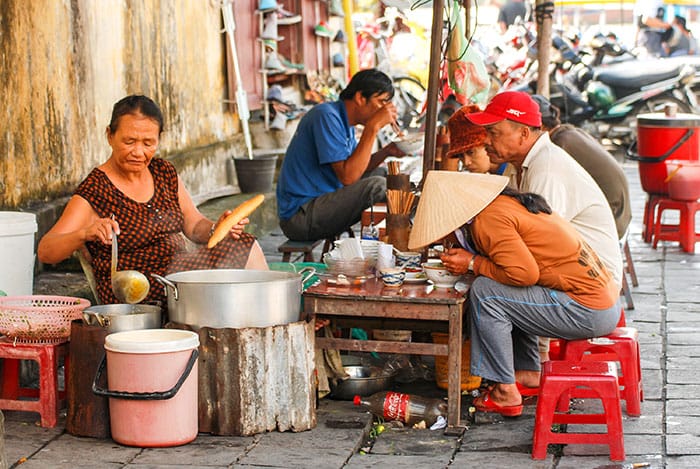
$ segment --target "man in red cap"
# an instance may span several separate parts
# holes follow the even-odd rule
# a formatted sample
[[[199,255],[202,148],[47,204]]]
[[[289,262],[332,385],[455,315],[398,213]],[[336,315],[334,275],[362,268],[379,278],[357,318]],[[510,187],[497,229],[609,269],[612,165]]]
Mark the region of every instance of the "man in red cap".
[[[470,113],[466,116],[472,123],[486,127],[487,134],[486,149],[492,163],[509,162],[515,170],[511,177],[510,186],[524,192],[532,192],[542,195],[556,212],[574,224],[581,236],[597,253],[618,284],[622,277],[622,261],[614,217],[603,193],[591,176],[565,151],[551,141],[547,132],[541,129],[542,121],[538,103],[526,92],[506,91],[494,96],[483,112]]]

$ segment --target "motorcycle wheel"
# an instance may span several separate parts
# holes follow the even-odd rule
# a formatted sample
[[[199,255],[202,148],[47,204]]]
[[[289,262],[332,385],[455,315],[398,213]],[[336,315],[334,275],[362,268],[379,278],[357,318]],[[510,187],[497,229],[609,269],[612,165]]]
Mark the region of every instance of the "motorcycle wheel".
[[[393,84],[395,91],[393,101],[397,109],[398,113],[397,123],[402,130],[409,131],[418,131],[421,125],[420,120],[423,109],[423,105],[426,95],[426,90],[419,80],[409,76],[401,76],[393,78]]]

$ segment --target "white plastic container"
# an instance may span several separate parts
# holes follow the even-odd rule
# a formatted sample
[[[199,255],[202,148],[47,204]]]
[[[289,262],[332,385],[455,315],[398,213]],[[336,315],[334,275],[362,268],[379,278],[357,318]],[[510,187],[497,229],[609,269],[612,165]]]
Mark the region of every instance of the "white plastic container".
[[[195,439],[198,432],[198,386],[197,349],[199,345],[198,335],[190,331],[171,329],[146,329],[120,332],[108,335],[105,339],[105,348],[107,356],[107,375],[111,433],[114,441],[128,446],[149,447],[167,447],[185,444]],[[177,382],[185,379],[172,397],[157,396],[174,390]]]
[[[15,212],[0,212],[0,289],[10,296],[24,296],[33,294],[34,261],[35,261],[34,244],[37,228],[36,217],[33,213]]]

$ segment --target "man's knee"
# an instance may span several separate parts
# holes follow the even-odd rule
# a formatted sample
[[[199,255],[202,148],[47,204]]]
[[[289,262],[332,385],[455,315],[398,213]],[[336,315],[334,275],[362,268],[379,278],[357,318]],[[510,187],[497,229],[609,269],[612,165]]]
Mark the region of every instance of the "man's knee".
[[[366,178],[366,189],[368,194],[373,202],[382,202],[386,201],[386,178],[379,176],[374,176]],[[370,201],[369,197],[367,200]]]

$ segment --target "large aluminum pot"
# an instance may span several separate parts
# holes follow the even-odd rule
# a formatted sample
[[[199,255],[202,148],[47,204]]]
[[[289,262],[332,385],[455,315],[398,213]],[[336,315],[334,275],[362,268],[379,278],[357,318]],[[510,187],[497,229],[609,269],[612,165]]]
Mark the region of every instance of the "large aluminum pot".
[[[191,326],[195,331],[202,327],[228,328],[266,327],[291,323],[300,320],[302,283],[314,273],[314,269],[301,273],[256,270],[219,269],[177,272],[164,277],[153,274],[156,279],[165,286],[170,321]]]
[[[106,328],[109,333],[142,329],[156,329],[161,327],[161,306],[138,304],[108,304],[106,305],[97,305],[86,308],[83,312],[83,317],[84,321],[87,325],[100,326]]]

